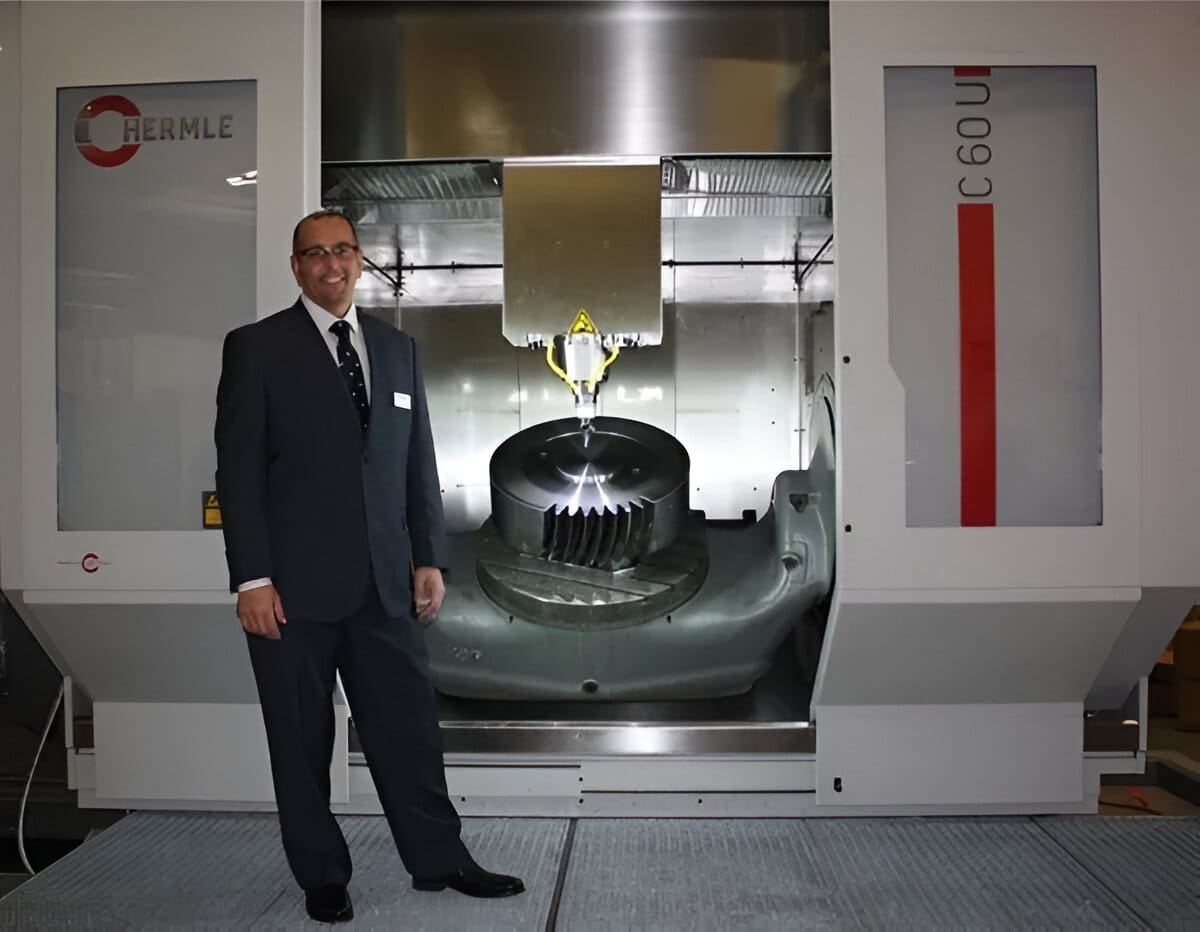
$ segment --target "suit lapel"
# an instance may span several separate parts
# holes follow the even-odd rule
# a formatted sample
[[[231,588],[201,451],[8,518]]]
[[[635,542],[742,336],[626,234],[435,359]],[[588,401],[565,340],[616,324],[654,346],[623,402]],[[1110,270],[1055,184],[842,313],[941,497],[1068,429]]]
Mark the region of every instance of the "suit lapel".
[[[298,370],[309,373],[319,386],[321,396],[336,400],[331,404],[339,417],[346,416],[358,424],[358,415],[340,370],[329,349],[324,336],[314,324],[312,318],[300,300],[289,311],[289,325],[295,339],[295,363]]]
[[[375,320],[359,310],[359,320],[369,360],[371,389],[370,407],[371,405],[370,423],[372,427],[380,415],[392,402],[392,388],[396,383],[392,369],[394,361],[391,354],[386,351],[387,342],[385,329]]]
[[[337,365],[330,353],[323,334],[318,330],[304,305],[298,300],[288,312],[289,325],[295,337],[299,363],[315,374],[321,371],[331,371],[338,374]]]

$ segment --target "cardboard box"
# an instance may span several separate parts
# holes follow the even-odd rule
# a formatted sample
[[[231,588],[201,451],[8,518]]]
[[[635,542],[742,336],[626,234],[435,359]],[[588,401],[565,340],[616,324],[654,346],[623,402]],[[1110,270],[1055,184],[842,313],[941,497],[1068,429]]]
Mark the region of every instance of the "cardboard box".
[[[1175,684],[1175,702],[1177,717],[1174,725],[1179,731],[1200,732],[1200,678],[1187,678],[1179,677]]]
[[[1150,717],[1174,717],[1176,713],[1175,707],[1174,684],[1167,680],[1151,680],[1149,684],[1148,701],[1148,708]]]
[[[1200,680],[1200,621],[1189,621],[1184,623],[1176,633],[1173,639],[1173,655],[1176,678],[1193,679]]]

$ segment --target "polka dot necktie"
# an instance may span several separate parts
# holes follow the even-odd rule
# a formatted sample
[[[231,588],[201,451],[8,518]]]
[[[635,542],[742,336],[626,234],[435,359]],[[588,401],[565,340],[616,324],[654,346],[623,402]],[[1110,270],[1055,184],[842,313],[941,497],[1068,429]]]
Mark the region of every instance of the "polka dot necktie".
[[[345,381],[351,397],[357,410],[362,430],[366,432],[369,419],[369,403],[366,390],[364,374],[359,356],[350,339],[351,328],[347,321],[341,320],[334,323],[329,329],[337,336],[337,359],[339,369]]]

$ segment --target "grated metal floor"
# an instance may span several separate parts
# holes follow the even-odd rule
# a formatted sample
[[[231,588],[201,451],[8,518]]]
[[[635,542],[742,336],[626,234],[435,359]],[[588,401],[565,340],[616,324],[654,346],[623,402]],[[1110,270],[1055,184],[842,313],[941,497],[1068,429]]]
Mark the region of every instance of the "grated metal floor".
[[[351,888],[357,917],[346,929],[517,930],[679,929],[1110,928],[1200,929],[1200,818],[1140,817],[959,819],[651,820],[465,819],[465,838],[481,864],[524,877],[527,894],[506,900],[478,901],[451,892],[419,894],[410,888],[382,818],[356,817],[342,820],[357,868]],[[0,900],[0,929],[275,929],[322,928],[306,921],[302,899],[285,866],[273,815],[139,813],[129,816]]]

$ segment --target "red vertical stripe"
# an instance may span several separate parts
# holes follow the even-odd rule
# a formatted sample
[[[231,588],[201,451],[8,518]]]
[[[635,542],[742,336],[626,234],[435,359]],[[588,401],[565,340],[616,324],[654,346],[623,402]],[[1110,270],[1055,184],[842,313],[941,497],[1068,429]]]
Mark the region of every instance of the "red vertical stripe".
[[[992,203],[958,204],[959,295],[960,307],[961,450],[961,520],[963,526],[994,526],[996,522],[996,408],[994,220]]]

